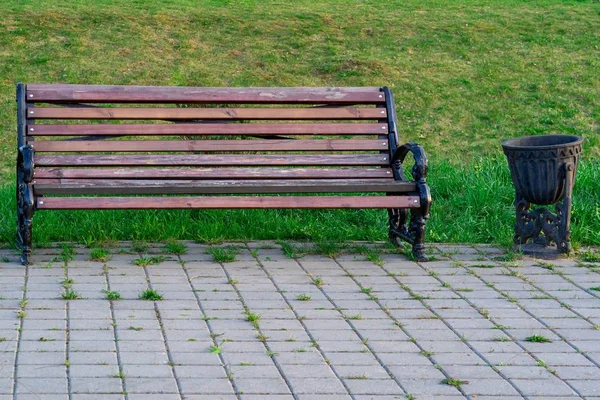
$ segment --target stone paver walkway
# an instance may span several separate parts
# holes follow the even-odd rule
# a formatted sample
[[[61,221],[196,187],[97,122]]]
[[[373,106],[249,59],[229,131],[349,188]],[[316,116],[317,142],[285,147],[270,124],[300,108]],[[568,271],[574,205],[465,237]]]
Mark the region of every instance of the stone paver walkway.
[[[313,254],[290,260],[278,246],[268,243],[242,244],[235,262],[215,262],[204,246],[188,242],[186,254],[156,257],[164,247],[142,248],[143,254],[116,250],[108,262],[89,261],[90,249],[77,248],[73,260],[59,261],[61,248],[38,250],[35,264],[25,268],[17,263],[15,255],[5,250],[0,263],[0,400],[183,399],[300,399],[305,400],[380,399],[552,399],[600,399],[600,264],[581,264],[571,260],[539,263],[530,259],[513,261],[493,247],[435,246],[430,250],[439,261],[416,263],[396,254],[371,257],[372,262],[359,255],[340,255],[334,259]],[[140,292],[150,288],[163,296],[163,300],[138,300]],[[132,244],[122,243],[122,249],[129,250]]]

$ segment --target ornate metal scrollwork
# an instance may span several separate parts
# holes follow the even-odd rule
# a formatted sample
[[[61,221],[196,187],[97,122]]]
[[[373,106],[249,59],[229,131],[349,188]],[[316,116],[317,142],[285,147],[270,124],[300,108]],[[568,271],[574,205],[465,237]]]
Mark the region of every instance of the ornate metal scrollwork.
[[[423,261],[427,260],[424,252],[425,248],[424,242],[425,228],[426,221],[429,217],[431,201],[431,196],[429,188],[426,183],[426,179],[428,170],[427,163],[427,158],[423,148],[418,144],[411,142],[399,147],[392,156],[391,163],[395,176],[398,180],[407,181],[404,173],[402,169],[402,164],[408,153],[412,153],[416,161],[411,170],[411,174],[413,179],[416,184],[421,206],[420,208],[410,210],[410,220],[408,217],[408,211],[404,209],[388,209],[390,227],[389,234],[390,240],[396,245],[400,245],[400,240],[403,240],[413,245],[413,255],[418,261]]]
[[[24,264],[28,264],[30,260],[32,239],[32,223],[35,205],[32,183],[34,167],[33,158],[33,148],[30,144],[19,147],[17,159],[17,223],[18,227],[17,232],[17,244],[22,251],[21,262]]]
[[[515,245],[526,244],[531,240],[534,243],[545,246],[549,246],[555,243],[557,247],[558,251],[567,253],[571,250],[571,244],[570,239],[571,233],[564,217],[568,213],[566,201],[555,204],[555,214],[546,208],[535,209],[530,211],[531,204],[524,199],[520,199],[517,203],[516,208],[516,220],[514,240]]]

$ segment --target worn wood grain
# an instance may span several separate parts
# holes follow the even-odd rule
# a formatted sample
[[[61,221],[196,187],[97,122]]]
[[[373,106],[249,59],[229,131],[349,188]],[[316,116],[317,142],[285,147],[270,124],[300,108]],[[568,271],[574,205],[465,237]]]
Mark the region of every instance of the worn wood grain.
[[[27,132],[29,136],[65,136],[138,135],[148,136],[155,135],[347,135],[379,135],[387,132],[387,124],[333,123],[327,124],[323,123],[285,124],[251,124],[211,123],[207,124],[199,123],[188,123],[186,124],[58,124],[39,124],[28,127]]]
[[[137,141],[133,140],[111,141],[68,140],[56,141],[37,141],[33,143],[35,152],[145,152],[204,151],[208,152],[219,151],[323,151],[367,151],[387,149],[388,145],[387,140],[352,139],[328,140],[307,140],[279,139],[277,140],[185,140],[181,141],[171,140],[159,140]]]
[[[27,84],[27,99],[36,102],[96,102],[119,103],[216,103],[283,104],[375,104],[385,102],[385,97],[378,87],[353,87],[311,88],[307,87],[285,88],[232,88],[186,87],[134,86],[86,85],[74,85],[60,84],[56,85],[38,84]]]
[[[420,204],[419,197],[415,196],[251,196],[201,196],[199,197],[73,197],[68,198],[60,197],[48,197],[38,198],[36,202],[36,209],[180,209],[239,209],[252,208],[265,209],[269,208],[296,209],[306,209],[319,208],[324,209],[377,208],[381,209],[398,208],[418,208]]]

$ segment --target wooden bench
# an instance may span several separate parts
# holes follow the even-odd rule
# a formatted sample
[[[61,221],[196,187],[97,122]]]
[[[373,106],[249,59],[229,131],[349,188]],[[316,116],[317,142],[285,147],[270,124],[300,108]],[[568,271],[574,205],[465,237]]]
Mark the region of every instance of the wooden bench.
[[[399,145],[394,102],[390,89],[383,87],[314,88],[226,88],[24,84],[17,86],[18,120],[17,201],[18,215],[18,244],[22,250],[22,263],[29,263],[32,243],[32,219],[35,211],[51,209],[164,209],[317,208],[388,209],[391,240],[398,245],[401,239],[412,244],[414,257],[425,261],[424,246],[425,222],[429,215],[431,199],[426,181],[427,159],[422,147],[414,143]],[[409,152],[415,157],[411,182],[405,176],[401,163]]]

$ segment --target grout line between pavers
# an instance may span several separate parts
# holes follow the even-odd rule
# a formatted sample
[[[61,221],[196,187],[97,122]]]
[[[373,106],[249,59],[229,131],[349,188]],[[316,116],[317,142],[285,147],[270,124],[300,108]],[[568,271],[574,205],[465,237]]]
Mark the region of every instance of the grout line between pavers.
[[[380,300],[376,299],[378,300],[374,300],[378,306],[395,324],[400,330],[410,338],[413,336],[409,334],[409,331],[404,328],[398,319],[393,316],[386,307],[381,304]],[[439,366],[439,371],[448,379],[452,378],[450,374],[445,371],[442,366],[436,363],[432,356],[427,355],[426,358],[432,363],[434,367]],[[363,287],[353,274],[349,273],[341,264],[337,259],[333,259],[337,264],[346,274],[349,277],[361,288]],[[418,347],[421,353],[425,353],[426,349],[419,344],[416,339],[413,343]],[[468,397],[464,391],[460,386],[456,388],[463,396]],[[390,276],[390,273],[381,266],[379,267],[382,269]],[[386,368],[386,371],[392,376],[393,376],[392,372]],[[451,327],[447,325],[455,334],[460,337]],[[430,310],[433,313],[440,318],[434,311]],[[422,304],[426,307],[428,305]],[[399,281],[398,283],[402,286]],[[404,287],[402,287],[405,291]]]
[[[368,345],[368,341],[358,330],[351,321],[347,319],[341,311],[341,310],[335,302],[320,286],[315,284],[315,285],[327,300],[334,306],[335,310],[339,313],[342,318],[350,327],[359,338],[363,344],[369,351],[379,364],[388,374],[397,385],[402,391],[404,396],[409,393],[387,366],[379,357],[373,349]],[[313,276],[300,262],[299,260],[295,259],[294,260],[306,274],[309,278]],[[337,263],[338,262],[334,260]]]
[[[190,275],[185,265],[185,261],[178,256],[180,264],[185,274],[189,285],[195,298],[203,317],[208,317],[200,299],[197,292],[194,287],[192,283]],[[225,371],[227,378],[232,386],[235,395],[238,400],[242,400],[241,399],[240,393],[235,383],[232,378],[231,370],[226,363],[224,358],[222,354],[218,353],[219,358],[222,366]],[[210,323],[210,319],[206,318],[205,322],[214,347],[218,347],[218,343],[216,339],[215,332],[212,327]]]
[[[66,350],[65,364],[66,370],[67,384],[68,396],[69,400],[73,400],[72,387],[71,374],[70,361],[69,363],[70,355],[70,302],[68,299],[65,303],[66,319],[65,323],[66,327]],[[68,261],[65,261],[64,271],[65,281],[68,281],[69,277]]]
[[[501,325],[496,323],[492,317],[488,316],[476,305],[469,299],[460,293],[455,291],[451,286],[450,288],[453,292],[469,304],[480,314],[485,317],[497,327],[501,331],[512,340],[512,342],[524,351],[524,353],[528,355],[534,359],[538,365],[545,365],[544,361],[538,357],[522,345],[506,328]],[[470,274],[481,280],[484,284],[488,283],[484,280],[474,271],[465,266],[462,267]],[[575,393],[582,398],[583,398],[580,392],[567,382],[560,379]],[[507,301],[511,302],[506,295],[499,291],[493,286],[492,287],[495,291],[504,297]],[[512,303],[517,305],[519,308],[535,318],[532,314],[523,309],[518,303]],[[444,282],[436,276],[435,279],[442,283]],[[419,265],[423,270],[428,271],[428,270],[420,264]],[[522,392],[518,389],[519,393]],[[529,397],[525,396],[523,397],[527,398]]]
[[[15,356],[13,368],[13,400],[17,400],[18,371],[18,365],[19,357],[23,327],[24,317],[20,317],[19,327],[17,331],[17,344],[15,350]],[[29,265],[24,265],[25,271],[23,289],[23,293],[20,308],[24,312],[26,305],[29,274]]]
[[[119,371],[119,375],[121,382],[122,389],[125,400],[129,400],[129,396],[127,391],[126,380],[123,371],[124,371],[119,344],[120,340],[118,334],[117,323],[115,314],[114,309],[113,300],[109,300],[109,308],[112,322],[113,334],[115,341],[117,364]],[[111,288],[109,274],[109,268],[107,264],[103,266],[106,283],[107,290],[111,292]]]
[[[166,351],[169,362],[169,366],[177,387],[179,398],[183,400],[182,390],[180,382],[175,369],[174,359],[173,358],[168,344],[164,327],[158,306],[157,301],[153,301],[154,309],[158,323],[159,323],[162,338]],[[147,283],[150,289],[154,290],[152,286],[151,280],[146,266],[143,266],[143,270],[145,274]]]
[[[567,277],[566,277],[564,273],[560,271],[551,270],[551,274],[557,275],[561,277],[566,281],[570,283],[580,289],[584,291],[590,295],[598,299],[600,299],[600,294],[598,294],[593,291],[582,286],[578,283]],[[591,270],[595,273],[600,274],[600,272],[595,271]],[[582,267],[577,267],[580,268]]]
[[[273,352],[270,347],[266,341],[261,340],[262,343],[267,351],[267,353],[271,359],[285,383],[294,399],[299,400],[298,395],[294,391],[292,386],[285,374],[281,366],[277,360]],[[244,300],[241,293],[232,279],[229,273],[221,262],[216,262],[222,269],[231,285],[235,291],[247,315],[251,311]],[[257,322],[257,324],[253,324],[255,329],[261,337],[265,337],[264,336]]]
[[[600,369],[600,364],[581,350],[567,339],[554,328],[521,305],[518,300],[515,299],[515,303],[519,308],[548,329],[554,334],[558,336],[561,340],[572,348],[578,353],[582,355]],[[580,316],[589,323],[582,315],[573,311],[570,307],[566,307],[558,300],[554,296],[550,295],[544,290],[531,283],[526,277],[515,276],[530,285],[559,303],[563,307],[577,315]],[[495,286],[491,288],[508,300],[510,296],[504,292],[498,289]],[[483,282],[487,283],[484,279],[477,275],[474,275]],[[509,267],[501,266],[511,271],[512,271]]]
[[[422,304],[460,338],[463,343],[464,343],[495,372],[514,388],[523,398],[528,399],[529,397],[524,394],[519,387],[498,368],[494,365],[480,352],[471,345],[468,340],[462,340],[462,336],[442,317],[428,304],[422,300],[419,300]],[[451,286],[449,288],[453,293],[466,302],[481,315],[488,320],[490,320],[496,326],[498,326],[490,317],[485,315],[478,307],[462,294],[458,292]],[[429,274],[441,284],[445,283],[436,275]],[[427,268],[423,267],[420,263],[415,262],[421,269],[428,273],[430,272]],[[404,288],[408,286],[402,283],[395,277],[393,278]],[[514,341],[514,337],[506,333],[504,329],[501,330]],[[407,292],[412,293],[410,287]],[[381,267],[385,271],[389,273],[385,268]],[[527,350],[520,346],[523,350],[527,352]]]
[[[327,359],[320,346],[308,329],[306,325],[297,312],[293,307],[289,301],[286,296],[284,296],[282,291],[276,282],[272,277],[270,273],[266,270],[263,263],[259,260],[257,256],[254,257],[256,261],[267,277],[272,283],[280,295],[286,303],[295,316],[297,321],[301,324],[305,332],[311,341],[311,342],[315,344],[315,347],[323,359],[323,361]],[[335,368],[330,363],[326,363],[336,377],[340,382],[350,397],[354,400],[355,398],[354,394],[350,390],[345,381],[341,377]],[[247,249],[252,253],[252,251],[246,242]]]

